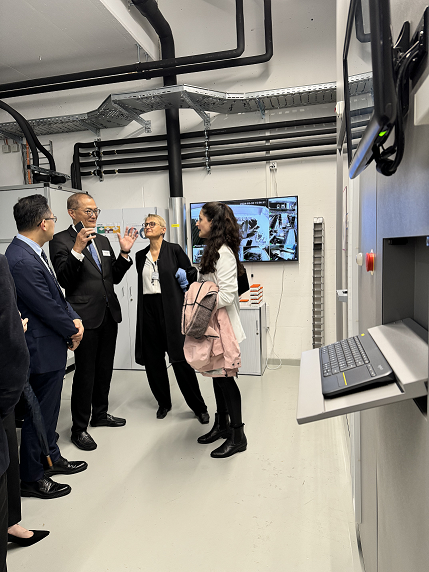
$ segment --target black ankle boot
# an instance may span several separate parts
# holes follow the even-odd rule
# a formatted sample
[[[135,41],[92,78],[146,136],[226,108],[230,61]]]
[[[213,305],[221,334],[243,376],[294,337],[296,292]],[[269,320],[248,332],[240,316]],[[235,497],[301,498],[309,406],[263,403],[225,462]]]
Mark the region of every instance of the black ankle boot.
[[[232,435],[219,447],[211,452],[211,457],[216,458],[225,458],[234,455],[235,453],[245,451],[247,447],[247,439],[244,433],[244,423],[240,427],[231,427]]]
[[[211,430],[207,433],[201,436],[197,439],[198,443],[203,444],[208,444],[213,442],[221,438],[228,438],[231,434],[231,432],[228,413],[215,413],[215,421],[213,426]]]

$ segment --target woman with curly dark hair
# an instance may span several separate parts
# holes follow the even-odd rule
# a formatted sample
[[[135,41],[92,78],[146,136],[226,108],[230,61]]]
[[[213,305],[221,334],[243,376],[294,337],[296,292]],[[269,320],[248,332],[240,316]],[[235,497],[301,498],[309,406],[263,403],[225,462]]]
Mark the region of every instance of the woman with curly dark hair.
[[[234,333],[238,343],[244,340],[245,336],[239,316],[239,307],[237,277],[237,273],[242,273],[244,269],[238,257],[240,242],[240,231],[239,226],[231,208],[223,203],[215,202],[205,203],[201,210],[197,224],[200,238],[206,239],[206,245],[200,263],[200,281],[212,281],[219,287],[218,302],[218,308],[225,307],[229,316]],[[247,440],[243,428],[240,391],[234,377],[225,377],[220,369],[218,377],[212,377],[217,409],[214,425],[210,432],[198,438],[198,442],[202,444],[211,443],[221,438],[227,439],[221,446],[210,453],[213,458],[224,458],[245,450],[247,446]]]

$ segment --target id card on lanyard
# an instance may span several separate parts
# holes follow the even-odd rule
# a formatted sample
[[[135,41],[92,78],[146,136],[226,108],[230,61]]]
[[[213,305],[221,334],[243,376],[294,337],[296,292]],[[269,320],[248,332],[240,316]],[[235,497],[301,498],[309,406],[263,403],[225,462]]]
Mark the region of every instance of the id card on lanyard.
[[[158,263],[156,260],[153,264],[152,262],[153,269],[151,277],[151,282],[153,286],[155,280],[159,281]]]

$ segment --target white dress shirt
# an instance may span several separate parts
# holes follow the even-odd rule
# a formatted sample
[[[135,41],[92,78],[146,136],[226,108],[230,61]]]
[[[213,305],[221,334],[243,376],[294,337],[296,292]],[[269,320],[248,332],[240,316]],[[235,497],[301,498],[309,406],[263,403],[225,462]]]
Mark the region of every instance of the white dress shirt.
[[[161,288],[159,278],[158,260],[154,262],[151,254],[150,249],[146,256],[145,262],[142,273],[143,277],[143,295],[150,294],[161,294]],[[153,274],[158,273],[158,279],[154,279]]]

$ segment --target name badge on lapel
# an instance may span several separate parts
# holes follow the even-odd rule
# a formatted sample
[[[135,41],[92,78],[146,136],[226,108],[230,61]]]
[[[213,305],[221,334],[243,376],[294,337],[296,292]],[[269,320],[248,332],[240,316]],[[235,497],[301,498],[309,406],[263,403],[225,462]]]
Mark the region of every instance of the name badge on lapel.
[[[110,256],[110,251],[104,250],[102,250],[102,255],[105,256]]]

